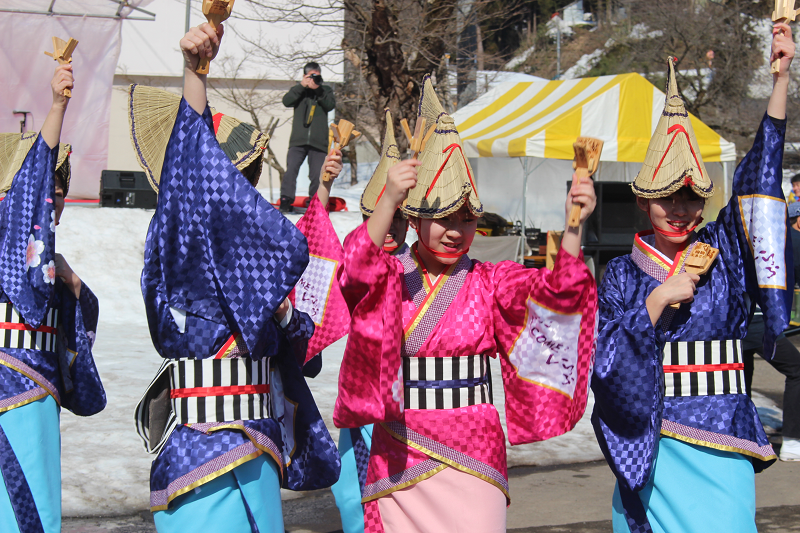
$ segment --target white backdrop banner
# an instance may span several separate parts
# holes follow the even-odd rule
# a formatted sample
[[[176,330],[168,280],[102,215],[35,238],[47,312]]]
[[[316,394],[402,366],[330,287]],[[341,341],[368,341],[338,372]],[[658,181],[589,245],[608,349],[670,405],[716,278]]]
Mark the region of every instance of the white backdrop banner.
[[[49,16],[17,13],[3,13],[0,17],[0,91],[0,132],[19,132],[22,115],[14,115],[13,111],[29,111],[26,131],[39,131],[52,104],[50,84],[57,63],[43,52],[53,52],[52,35],[67,40],[70,36],[80,42],[73,55],[75,85],[64,123],[61,140],[74,146],[71,158],[72,176],[69,198],[98,198],[101,172],[106,168],[108,153],[110,107],[113,78],[120,50],[121,20],[93,18]]]

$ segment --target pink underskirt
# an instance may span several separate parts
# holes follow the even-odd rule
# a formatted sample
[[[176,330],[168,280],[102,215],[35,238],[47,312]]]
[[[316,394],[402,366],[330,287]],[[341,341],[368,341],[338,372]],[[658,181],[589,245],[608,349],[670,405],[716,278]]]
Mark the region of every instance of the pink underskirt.
[[[506,532],[506,497],[499,488],[472,475],[448,467],[432,477],[378,499],[378,504],[385,533],[457,533],[461,532],[502,533]]]

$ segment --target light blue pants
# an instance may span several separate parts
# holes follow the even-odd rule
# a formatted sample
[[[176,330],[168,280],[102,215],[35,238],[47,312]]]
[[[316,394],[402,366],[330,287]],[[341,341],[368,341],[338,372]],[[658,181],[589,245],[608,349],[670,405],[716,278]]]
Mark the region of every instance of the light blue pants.
[[[45,533],[59,533],[61,529],[61,486],[60,429],[58,405],[49,394],[47,397],[0,414],[0,425],[14,452],[30,489]],[[4,533],[18,533],[19,530],[12,505],[3,480],[3,489],[0,493],[0,530]]]
[[[364,515],[361,501],[362,497],[359,483],[357,467],[351,436],[350,429],[340,429],[338,446],[341,459],[341,471],[339,479],[331,488],[341,517],[343,533],[364,533]],[[372,424],[359,428],[362,436],[368,449],[371,449]]]
[[[215,533],[249,533],[254,531],[250,519],[254,521],[260,533],[284,533],[280,491],[280,481],[278,467],[270,456],[263,454],[177,498],[170,503],[168,510],[154,512],[155,527],[159,533],[179,533],[192,532]]]
[[[705,533],[716,531],[731,533],[757,533],[755,522],[755,489],[754,470],[749,458],[738,453],[721,451],[706,447],[689,444],[669,437],[661,437],[658,453],[651,480],[639,494],[654,533]],[[618,484],[613,495],[613,529],[615,533],[631,533],[625,518]]]

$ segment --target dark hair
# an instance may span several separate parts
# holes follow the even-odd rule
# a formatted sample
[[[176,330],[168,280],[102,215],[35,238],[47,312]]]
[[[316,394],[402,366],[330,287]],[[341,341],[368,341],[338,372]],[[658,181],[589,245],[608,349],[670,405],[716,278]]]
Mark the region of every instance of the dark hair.
[[[316,62],[311,61],[313,62],[309,62],[304,66],[303,71],[304,75],[309,73],[309,72],[313,70],[316,71],[321,72],[321,68],[319,64]]]
[[[245,178],[255,187],[257,186],[262,171],[263,165],[263,155],[260,155],[246,167],[241,171]]]
[[[793,176],[790,181],[792,183],[800,182],[800,173],[798,173]]]
[[[67,193],[67,171],[68,165],[63,164],[58,168],[56,169],[55,173],[55,177],[57,184],[61,187],[64,192],[65,197]]]

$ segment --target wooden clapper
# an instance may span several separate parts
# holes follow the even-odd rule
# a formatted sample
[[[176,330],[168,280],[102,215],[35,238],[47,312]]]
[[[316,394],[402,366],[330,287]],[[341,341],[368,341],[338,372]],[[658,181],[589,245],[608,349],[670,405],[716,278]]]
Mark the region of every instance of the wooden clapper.
[[[426,132],[426,117],[418,117],[417,121],[416,121],[414,134],[412,135],[408,122],[405,118],[401,120],[401,125],[409,143],[409,149],[413,152],[412,159],[417,159],[419,154],[423,149],[435,130],[435,125],[430,127]]]
[[[206,17],[209,24],[216,30],[218,24],[228,19],[232,11],[233,5],[235,0],[203,0],[202,9],[203,13]],[[208,74],[210,61],[208,57],[201,57],[196,70],[197,74]]]
[[[337,149],[341,149],[347,146],[351,140],[358,138],[361,134],[360,132],[354,129],[354,124],[344,119],[340,119],[339,124],[333,123],[329,126],[333,136],[333,143],[330,152]],[[331,172],[325,171],[322,177],[322,181],[331,181]]]
[[[718,249],[712,247],[706,243],[697,243],[694,247],[692,251],[685,261],[685,271],[700,276],[708,272],[719,253]],[[675,310],[680,307],[680,303],[674,303],[669,306]]]
[[[575,170],[575,184],[580,183],[582,179],[592,176],[597,170],[604,142],[598,139],[589,137],[579,137],[573,145],[575,155],[573,163],[573,167]],[[571,228],[577,228],[580,224],[581,205],[573,204],[567,225]]]
[[[72,60],[72,54],[77,46],[78,45],[78,41],[72,38],[67,41],[54,36],[52,39],[54,51],[53,54],[45,50],[44,54],[50,56],[61,64],[69,64]],[[70,88],[65,88],[63,92],[64,96],[68,98],[72,96]]]
[[[788,23],[794,21],[798,12],[794,7],[794,0],[775,0],[775,8],[772,14],[772,21],[777,22]],[[771,63],[770,73],[780,73],[780,57]]]
[[[436,128],[435,124],[426,131],[426,117],[419,116],[416,121],[413,136],[406,118],[401,119],[401,125],[409,143],[409,149],[413,152],[412,159],[418,159],[418,155],[423,149],[434,132]],[[402,202],[404,207],[407,202],[407,198]]]

